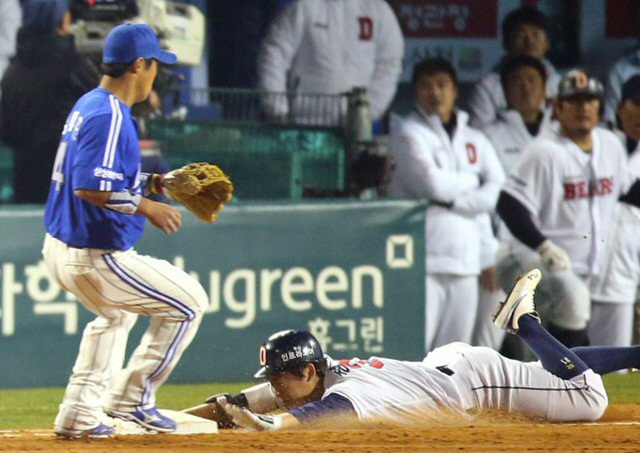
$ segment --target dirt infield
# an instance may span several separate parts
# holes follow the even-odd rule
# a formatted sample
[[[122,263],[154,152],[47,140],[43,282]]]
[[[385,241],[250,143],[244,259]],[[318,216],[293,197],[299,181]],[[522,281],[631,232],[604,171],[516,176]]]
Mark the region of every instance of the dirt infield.
[[[440,426],[432,425],[415,428],[406,428],[375,426],[319,430],[320,429],[269,433],[253,433],[223,430],[218,435],[177,436],[169,435],[125,436],[112,439],[67,441],[56,439],[50,431],[0,432],[0,452],[56,452],[61,451],[73,453],[150,452],[172,453],[185,452],[223,452],[236,453],[259,452],[263,453],[300,451],[309,452],[355,453],[374,452],[524,452],[640,452],[640,405],[615,405],[610,407],[602,420],[593,424],[540,424],[501,417],[483,417],[471,423],[458,426]]]

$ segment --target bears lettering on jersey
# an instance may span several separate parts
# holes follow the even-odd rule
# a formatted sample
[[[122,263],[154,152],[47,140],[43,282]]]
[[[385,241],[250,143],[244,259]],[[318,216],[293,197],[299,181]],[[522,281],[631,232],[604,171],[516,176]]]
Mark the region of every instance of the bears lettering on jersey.
[[[564,191],[564,200],[566,201],[578,199],[590,198],[596,196],[602,196],[610,194],[613,192],[613,177],[599,178],[594,185],[590,186],[588,182],[584,180],[575,182],[567,182],[563,183]]]

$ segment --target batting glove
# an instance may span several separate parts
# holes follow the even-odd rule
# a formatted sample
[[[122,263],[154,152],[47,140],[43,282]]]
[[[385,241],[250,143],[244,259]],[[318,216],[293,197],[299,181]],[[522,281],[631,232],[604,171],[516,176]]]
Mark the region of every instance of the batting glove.
[[[536,249],[541,258],[541,262],[549,271],[554,272],[568,270],[571,268],[571,261],[566,251],[552,242],[551,240],[547,239]]]
[[[234,423],[241,427],[255,431],[266,431],[276,430],[281,427],[282,422],[281,417],[256,414],[247,409],[228,403],[227,402],[225,397],[220,397],[217,401],[225,411],[233,420]]]

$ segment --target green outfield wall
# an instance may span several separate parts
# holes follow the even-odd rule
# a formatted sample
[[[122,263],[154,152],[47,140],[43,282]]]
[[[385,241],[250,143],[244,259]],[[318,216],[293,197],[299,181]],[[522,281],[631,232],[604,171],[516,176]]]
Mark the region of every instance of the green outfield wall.
[[[367,357],[373,354],[419,360],[424,354],[424,204],[411,201],[387,201],[238,204],[227,206],[216,225],[206,225],[185,212],[183,228],[176,235],[166,236],[149,225],[137,251],[167,259],[199,279],[209,296],[209,306],[198,334],[171,378],[171,382],[247,381],[258,366],[258,346],[269,334],[287,328],[306,328],[318,337],[327,353],[335,357]],[[7,208],[0,211],[0,388],[34,387],[64,385],[71,370],[84,326],[93,317],[71,295],[61,290],[49,277],[40,253],[44,233],[42,209]],[[136,345],[148,322],[141,317],[130,339],[129,352]]]

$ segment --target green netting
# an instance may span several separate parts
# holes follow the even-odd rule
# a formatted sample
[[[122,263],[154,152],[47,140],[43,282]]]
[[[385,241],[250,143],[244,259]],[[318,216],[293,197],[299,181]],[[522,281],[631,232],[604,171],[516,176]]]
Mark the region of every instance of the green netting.
[[[149,136],[160,143],[164,154],[174,168],[191,162],[208,161],[218,165],[231,176],[236,189],[235,194],[238,199],[299,198],[308,193],[329,193],[344,190],[344,139],[333,129],[282,127],[253,123],[232,124],[225,122],[163,120],[151,122],[148,126]]]

